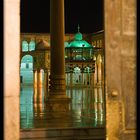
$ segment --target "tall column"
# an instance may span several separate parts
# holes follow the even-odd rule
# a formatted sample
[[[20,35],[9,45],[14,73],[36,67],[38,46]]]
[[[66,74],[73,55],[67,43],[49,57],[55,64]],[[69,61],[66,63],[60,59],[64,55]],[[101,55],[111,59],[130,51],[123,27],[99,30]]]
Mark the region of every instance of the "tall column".
[[[34,87],[37,87],[37,79],[36,70],[33,70],[33,83]]]
[[[44,72],[41,68],[40,73],[40,87],[44,86],[43,85],[43,80]]]
[[[65,73],[65,62],[64,40],[64,0],[51,0],[50,3],[50,12],[51,14],[50,19],[51,43],[51,84],[52,82],[51,87],[52,87],[50,93],[54,95],[65,95],[66,93]]]
[[[64,0],[51,0],[50,3],[50,25],[51,43],[51,62],[50,71],[51,73],[50,78],[51,82],[51,86],[48,99],[46,102],[50,110],[57,110],[55,111],[61,110],[59,111],[63,110],[63,111],[67,110],[68,106],[65,106],[64,103],[70,98],[67,98],[66,93],[65,73],[65,61],[64,38]]]

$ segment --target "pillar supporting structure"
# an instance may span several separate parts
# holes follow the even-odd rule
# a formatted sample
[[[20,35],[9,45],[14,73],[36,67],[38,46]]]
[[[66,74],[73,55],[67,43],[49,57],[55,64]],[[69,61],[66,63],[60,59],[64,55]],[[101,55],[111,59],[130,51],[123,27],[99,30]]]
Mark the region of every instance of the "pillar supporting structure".
[[[37,69],[37,88],[41,87],[40,86],[40,69]]]
[[[48,68],[47,68],[45,69],[44,70],[44,100],[46,103],[46,99],[48,96]]]
[[[50,76],[51,84],[51,88],[49,94],[49,95],[46,101],[47,107],[50,111],[66,111],[70,108],[69,107],[70,98],[66,96],[66,92],[65,73],[65,61],[64,38],[64,0],[51,0],[50,3],[50,25],[51,43],[51,72]]]
[[[34,88],[37,87],[37,73],[35,72],[37,72],[34,68],[33,73],[33,82]]]

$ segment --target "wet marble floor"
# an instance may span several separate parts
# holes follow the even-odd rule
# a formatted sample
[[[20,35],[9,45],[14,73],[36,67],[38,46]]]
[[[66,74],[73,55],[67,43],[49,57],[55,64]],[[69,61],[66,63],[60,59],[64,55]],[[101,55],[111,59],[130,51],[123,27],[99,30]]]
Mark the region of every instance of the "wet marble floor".
[[[60,112],[58,111],[53,113],[46,110],[46,106],[44,100],[44,88],[35,89],[31,86],[21,86],[20,95],[20,128],[23,129],[45,128],[72,128],[93,127],[104,127],[105,125],[105,116],[103,89],[102,87],[86,87],[82,88],[81,86],[77,87],[67,88],[66,94],[71,98],[71,101],[69,111],[65,113],[66,112]],[[40,102],[33,102],[37,99],[35,98],[39,98]]]

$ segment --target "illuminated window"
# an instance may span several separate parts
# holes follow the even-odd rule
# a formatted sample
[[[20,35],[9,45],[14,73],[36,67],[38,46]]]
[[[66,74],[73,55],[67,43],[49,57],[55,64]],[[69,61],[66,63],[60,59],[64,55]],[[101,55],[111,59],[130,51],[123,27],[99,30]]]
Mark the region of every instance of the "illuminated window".
[[[27,41],[23,41],[22,44],[22,50],[23,52],[28,51],[28,45]]]
[[[29,51],[31,51],[35,50],[35,42],[33,41],[32,40],[29,44]]]
[[[20,74],[22,77],[22,83],[27,84],[33,84],[33,57],[30,55],[24,55],[21,60]]]

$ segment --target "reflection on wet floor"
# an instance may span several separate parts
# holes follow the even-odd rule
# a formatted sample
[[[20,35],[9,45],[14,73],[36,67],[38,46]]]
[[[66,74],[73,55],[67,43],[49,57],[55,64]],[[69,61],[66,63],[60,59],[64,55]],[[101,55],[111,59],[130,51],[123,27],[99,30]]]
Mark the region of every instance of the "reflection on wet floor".
[[[67,88],[67,95],[72,98],[71,99],[70,107],[68,112],[56,112],[52,113],[46,110],[46,107],[44,101],[44,89],[42,88],[37,89],[36,87],[34,90],[32,86],[23,86],[22,88],[21,86],[20,97],[20,125],[21,129],[38,128],[54,128],[81,127],[104,127],[105,123],[104,112],[105,114],[104,107],[104,102],[103,91],[102,87],[96,87],[92,88],[88,87],[84,88],[76,87],[71,88],[73,89]]]

